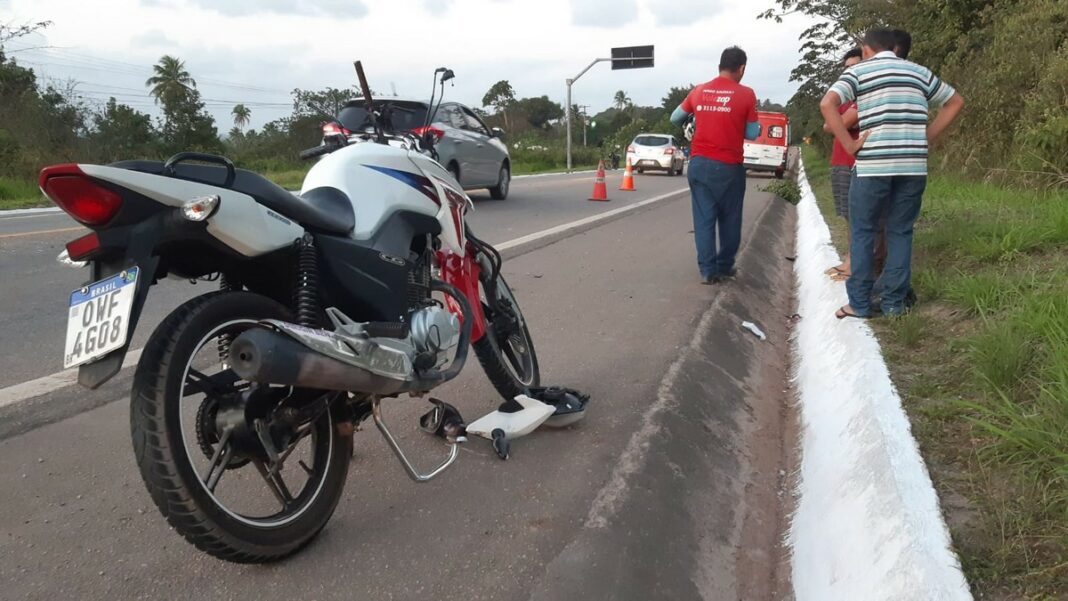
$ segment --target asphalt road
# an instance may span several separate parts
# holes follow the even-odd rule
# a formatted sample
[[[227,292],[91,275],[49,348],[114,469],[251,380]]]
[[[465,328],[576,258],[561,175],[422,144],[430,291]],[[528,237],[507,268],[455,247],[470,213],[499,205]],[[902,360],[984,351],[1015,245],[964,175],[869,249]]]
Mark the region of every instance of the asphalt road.
[[[21,418],[34,426],[0,441],[0,597],[15,599],[367,599],[574,599],[578,589],[592,599],[771,599],[776,578],[777,492],[787,337],[782,325],[791,264],[782,260],[791,228],[786,207],[758,190],[766,180],[757,177],[749,182],[740,279],[716,288],[698,285],[688,195],[678,195],[509,259],[504,270],[530,324],[546,384],[570,385],[593,395],[589,417],[579,425],[562,431],[541,431],[513,443],[513,458],[499,462],[486,440],[467,443],[456,466],[429,485],[412,484],[373,429],[358,432],[346,495],[318,541],[290,560],[269,566],[234,566],[201,554],[170,530],[150,500],[136,470],[129,441],[128,372],[93,393],[70,386],[28,403]],[[63,217],[0,218],[0,337],[0,389],[58,370],[66,295],[81,283],[82,273],[53,262],[63,243],[77,235]],[[610,203],[588,203],[591,175],[517,179],[510,200],[498,203],[476,195],[475,230],[492,242],[502,242],[687,187],[683,178],[639,176],[637,193],[612,192]],[[460,378],[435,392],[473,420],[500,401],[474,361]],[[415,429],[415,418],[426,409],[419,400],[400,400],[390,409],[395,431],[424,467],[440,458],[444,447]],[[134,348],[170,309],[203,289],[168,281],[152,295]],[[772,342],[763,344],[737,328],[738,316],[762,323]],[[690,418],[675,406],[698,402],[702,412]],[[609,191],[618,187],[619,173],[609,175]]]

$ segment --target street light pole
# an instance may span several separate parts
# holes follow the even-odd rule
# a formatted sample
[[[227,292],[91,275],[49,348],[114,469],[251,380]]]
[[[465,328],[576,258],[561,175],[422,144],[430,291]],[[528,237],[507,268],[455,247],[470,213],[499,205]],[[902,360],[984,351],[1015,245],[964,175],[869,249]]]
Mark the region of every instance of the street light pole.
[[[620,63],[625,65],[629,62],[650,61],[649,65],[622,68],[633,68],[652,67],[653,56],[621,56],[613,58],[599,58],[594,60],[573,78],[565,80],[567,90],[565,111],[567,134],[566,150],[567,160],[567,171],[572,172],[572,155],[571,151],[572,141],[572,135],[571,131],[572,123],[572,112],[571,108],[572,98],[572,85],[593,66],[600,62],[605,62],[620,61]],[[646,47],[651,55],[652,46]]]
[[[567,91],[566,106],[566,115],[567,137],[566,151],[567,157],[567,171],[571,173],[572,167],[572,155],[571,151],[572,141],[572,136],[571,132],[572,122],[571,108],[572,98],[571,90],[574,83],[591,68],[599,62],[612,61],[612,58],[598,58],[593,61],[573,78],[566,80]]]

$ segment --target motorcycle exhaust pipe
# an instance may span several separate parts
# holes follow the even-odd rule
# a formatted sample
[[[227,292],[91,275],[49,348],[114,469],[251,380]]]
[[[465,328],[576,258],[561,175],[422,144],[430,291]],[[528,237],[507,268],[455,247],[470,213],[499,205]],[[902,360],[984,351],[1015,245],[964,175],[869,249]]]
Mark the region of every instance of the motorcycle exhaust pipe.
[[[229,361],[235,373],[246,381],[337,391],[347,391],[386,395],[396,394],[411,388],[411,383],[382,376],[318,353],[285,335],[265,328],[252,328],[238,335],[230,346]]]

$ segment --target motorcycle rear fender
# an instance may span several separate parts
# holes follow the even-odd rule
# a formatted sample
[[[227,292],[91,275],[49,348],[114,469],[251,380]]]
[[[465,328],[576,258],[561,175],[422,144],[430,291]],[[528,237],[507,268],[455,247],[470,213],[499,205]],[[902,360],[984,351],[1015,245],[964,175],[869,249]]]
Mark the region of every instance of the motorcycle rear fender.
[[[80,169],[89,176],[131,191],[165,206],[178,208],[191,199],[207,196],[220,196],[219,208],[207,221],[207,232],[233,250],[247,257],[257,257],[280,249],[290,245],[304,234],[304,229],[297,223],[261,205],[252,197],[234,190],[204,183],[109,166],[93,165],[79,165]]]
[[[156,243],[164,238],[168,221],[173,221],[172,212],[168,211],[132,226],[98,232],[104,257],[92,261],[92,282],[98,281],[135,265],[140,269],[129,324],[126,344],[98,360],[79,367],[78,383],[90,389],[96,389],[118,373],[127,353],[150,289],[155,281],[160,259],[152,254]],[[107,253],[108,249],[123,249],[121,253]]]

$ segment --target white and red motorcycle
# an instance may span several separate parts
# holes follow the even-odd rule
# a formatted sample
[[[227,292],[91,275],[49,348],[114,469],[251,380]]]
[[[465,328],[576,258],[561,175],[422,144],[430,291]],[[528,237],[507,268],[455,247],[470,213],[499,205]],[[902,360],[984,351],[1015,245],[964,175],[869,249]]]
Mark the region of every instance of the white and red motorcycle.
[[[321,156],[297,196],[219,156],[184,152],[165,162],[126,161],[110,165],[64,164],[43,169],[39,186],[60,207],[92,231],[66,245],[70,260],[91,263],[94,282],[72,293],[64,365],[80,367],[79,382],[94,389],[118,373],[150,288],[161,278],[218,280],[220,289],[182,304],[155,329],[138,362],[131,397],[131,427],[135,454],[151,497],[172,526],[197,547],[217,557],[240,562],[270,561],[297,552],[325,526],[341,496],[351,455],[353,427],[372,417],[412,479],[427,481],[450,465],[465,434],[463,421],[453,407],[436,400],[421,425],[449,440],[450,456],[430,473],[420,474],[407,460],[381,418],[381,401],[404,394],[420,396],[460,374],[470,344],[494,386],[508,402],[539,383],[539,368],[531,338],[516,299],[501,275],[501,254],[472,234],[464,219],[473,204],[453,177],[427,154],[426,141],[408,134],[394,135],[374,123],[363,144],[350,139],[305,151],[304,157]]]

